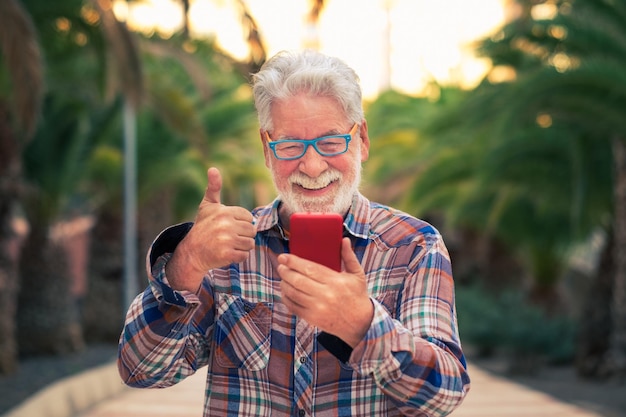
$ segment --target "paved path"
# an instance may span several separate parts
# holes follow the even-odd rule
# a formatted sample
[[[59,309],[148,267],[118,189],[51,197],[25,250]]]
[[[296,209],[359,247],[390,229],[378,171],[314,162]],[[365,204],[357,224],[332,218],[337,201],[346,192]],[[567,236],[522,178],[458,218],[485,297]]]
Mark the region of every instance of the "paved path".
[[[470,374],[472,378],[472,388],[467,398],[458,410],[451,414],[455,417],[601,417],[602,415],[559,401],[552,397],[524,386],[493,375],[470,364]],[[202,417],[203,396],[205,372],[200,372],[172,387],[164,389],[125,389],[111,398],[97,404],[86,412],[75,414],[75,417]]]

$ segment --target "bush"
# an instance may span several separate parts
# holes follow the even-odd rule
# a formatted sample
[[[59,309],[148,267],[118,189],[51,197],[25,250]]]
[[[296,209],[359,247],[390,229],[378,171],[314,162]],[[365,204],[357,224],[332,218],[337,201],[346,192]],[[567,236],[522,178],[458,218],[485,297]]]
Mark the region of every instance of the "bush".
[[[562,316],[550,316],[537,307],[529,304],[521,291],[507,290],[497,294],[491,293],[478,285],[457,287],[456,305],[462,343],[466,343],[477,349],[479,355],[493,355],[497,353],[505,353],[514,358],[535,358],[554,364],[570,363],[574,359],[576,326],[572,319]]]

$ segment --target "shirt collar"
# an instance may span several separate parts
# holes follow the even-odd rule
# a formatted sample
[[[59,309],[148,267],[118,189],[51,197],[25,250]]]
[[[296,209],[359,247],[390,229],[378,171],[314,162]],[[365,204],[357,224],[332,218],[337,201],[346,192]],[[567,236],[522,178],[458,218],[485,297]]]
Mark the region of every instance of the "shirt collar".
[[[266,206],[255,209],[252,214],[256,217],[257,232],[263,232],[279,226],[278,208],[281,202],[279,198],[276,198],[273,202]]]
[[[348,212],[344,218],[344,226],[348,233],[356,237],[365,239],[368,238],[370,230],[370,218],[371,210],[369,200],[358,192],[354,195],[352,204]],[[285,233],[279,223],[278,209],[281,203],[280,198],[276,198],[273,202],[266,206],[256,209],[253,214],[256,218],[257,230],[260,232],[267,231],[276,227],[284,237]]]

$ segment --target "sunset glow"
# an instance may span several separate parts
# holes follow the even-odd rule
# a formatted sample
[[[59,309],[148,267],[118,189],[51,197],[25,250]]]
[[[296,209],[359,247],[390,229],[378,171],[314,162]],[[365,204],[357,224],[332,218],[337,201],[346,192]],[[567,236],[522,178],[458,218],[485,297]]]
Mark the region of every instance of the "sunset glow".
[[[309,0],[244,0],[259,27],[270,56],[282,49],[300,49],[316,38],[321,51],[342,58],[360,74],[365,97],[373,97],[382,89],[391,87],[410,94],[420,94],[429,80],[471,87],[482,77],[487,69],[487,63],[474,58],[470,43],[491,33],[504,20],[503,0],[485,0],[470,2],[463,0],[327,0],[317,31],[307,24],[306,17],[309,5]],[[220,0],[191,0],[190,26],[194,36],[215,37],[219,45],[237,58],[245,58],[248,53],[235,2]],[[164,36],[168,36],[181,27],[183,20],[181,4],[174,0],[145,0],[141,2],[128,3],[121,1],[116,3],[116,13],[133,28],[144,31],[157,31]]]

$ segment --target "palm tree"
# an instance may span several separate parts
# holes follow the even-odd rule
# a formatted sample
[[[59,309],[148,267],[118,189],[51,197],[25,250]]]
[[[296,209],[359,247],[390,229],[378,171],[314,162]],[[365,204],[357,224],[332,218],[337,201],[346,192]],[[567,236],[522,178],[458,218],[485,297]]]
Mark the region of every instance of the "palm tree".
[[[494,69],[479,87],[472,91],[458,105],[447,110],[420,134],[433,138],[434,145],[421,147],[428,155],[412,173],[417,179],[407,197],[409,203],[420,210],[442,211],[459,226],[470,227],[500,240],[524,259],[532,275],[536,290],[548,301],[567,259],[572,244],[583,241],[594,231],[605,230],[609,236],[607,249],[612,256],[604,256],[602,272],[612,271],[612,299],[592,299],[597,293],[590,293],[590,301],[596,311],[606,304],[608,313],[589,317],[611,317],[612,328],[603,334],[606,343],[582,343],[583,356],[587,356],[585,375],[624,374],[626,327],[624,220],[626,214],[623,153],[626,124],[622,114],[626,104],[626,6],[620,2],[596,0],[571,1],[518,1],[521,12],[517,19],[504,26],[500,32],[480,43],[479,53],[493,61]],[[504,68],[515,76],[504,82],[492,81]],[[552,7],[554,15],[541,19],[537,18],[540,6],[544,12]],[[581,325],[597,331],[607,320]],[[601,288],[599,294],[611,294]],[[591,340],[583,334],[581,341]]]
[[[245,35],[249,50],[249,55],[247,64],[246,73],[253,73],[257,71],[265,61],[267,57],[267,54],[258,25],[256,21],[243,0],[237,0],[236,3],[238,5],[241,22]]]
[[[594,306],[611,305],[612,324],[604,352],[582,352],[602,356],[594,370],[586,369],[585,374],[624,374],[626,300],[624,290],[626,241],[623,224],[625,220],[623,154],[626,125],[621,112],[626,104],[626,63],[624,59],[626,34],[626,8],[622,3],[597,0],[551,2],[519,1],[522,12],[519,18],[503,27],[499,33],[481,43],[479,52],[494,62],[493,76],[504,67],[515,70],[516,76],[509,82],[491,83],[488,77],[457,110],[438,122],[439,130],[452,130],[452,138],[467,134],[473,139],[459,149],[460,155],[450,157],[447,171],[435,163],[432,168],[454,176],[464,187],[454,196],[443,188],[430,199],[449,197],[463,218],[478,214],[477,222],[524,250],[537,282],[554,285],[568,248],[599,228],[606,230],[613,246],[606,248],[613,253],[613,298],[605,303],[593,300]],[[532,18],[537,6],[554,7],[554,16],[542,19]],[[433,182],[432,170],[422,175],[421,196],[428,181]],[[466,204],[483,200],[487,205]],[[471,155],[479,155],[472,165]],[[461,171],[469,163],[470,171]],[[467,174],[480,172],[476,178]],[[595,323],[581,327],[595,328]],[[472,149],[471,141],[479,147]]]
[[[525,195],[521,190],[509,195],[509,201],[497,195],[499,189],[508,187],[517,180],[511,178],[507,184],[503,177],[491,174],[498,169],[493,157],[502,153],[501,149],[490,155],[488,149],[491,136],[486,133],[487,127],[469,123],[466,107],[485,108],[487,103],[467,105],[467,93],[455,88],[443,88],[434,84],[428,88],[437,92],[437,101],[427,97],[415,98],[388,91],[381,96],[366,109],[371,126],[373,152],[366,168],[370,185],[369,193],[379,200],[388,202],[428,219],[438,227],[444,228],[446,236],[451,236],[448,246],[455,260],[453,264],[456,279],[463,281],[474,279],[477,273],[492,287],[499,288],[518,283],[521,275],[519,263],[513,256],[514,246],[506,247],[504,240],[517,240],[506,237],[498,220],[515,202],[514,195]],[[502,270],[506,270],[507,279],[503,279]],[[501,180],[498,186],[494,180]]]
[[[206,185],[206,170],[209,164],[217,164],[226,172],[223,198],[226,203],[251,206],[258,202],[255,189],[266,184],[263,162],[250,90],[245,75],[238,71],[246,65],[235,61],[209,43],[175,35],[166,41],[154,37],[141,39],[138,43],[144,74],[143,106],[138,114],[138,213],[138,250],[142,255],[156,234],[166,226],[175,222],[192,220]],[[90,274],[90,288],[85,310],[85,321],[88,340],[113,341],[118,337],[124,307],[120,299],[121,213],[120,176],[122,153],[118,142],[112,141],[97,149],[91,162],[90,187],[92,196],[97,196],[96,217]],[[139,289],[147,284],[144,274],[140,273]],[[118,131],[109,137],[120,137]]]
[[[52,227],[57,221],[84,214],[88,209],[85,197],[77,193],[90,154],[102,138],[108,124],[116,122],[114,115],[119,102],[105,101],[103,92],[107,92],[107,77],[120,81],[127,95],[136,103],[139,99],[141,82],[135,74],[137,66],[126,30],[111,20],[112,12],[106,1],[99,0],[90,7],[81,0],[58,1],[52,9],[46,1],[30,0],[27,4],[28,10],[41,34],[42,45],[46,53],[48,73],[46,98],[41,121],[38,126],[34,139],[24,151],[23,158],[25,178],[28,184],[28,192],[23,199],[23,207],[31,228],[25,244],[20,268],[21,290],[18,300],[19,346],[21,354],[56,353],[79,350],[83,345],[82,330],[75,297],[71,290],[71,274],[68,268],[67,259],[60,242],[51,235]],[[117,52],[118,76],[112,78],[105,64],[105,39],[110,40],[111,50]]]
[[[112,15],[109,0],[94,0],[86,5],[80,0],[57,2],[52,10],[46,1],[28,0],[29,11],[41,29],[49,62],[49,86],[43,120],[37,132],[36,141],[25,153],[25,164],[30,185],[28,198],[24,200],[26,213],[31,217],[32,232],[25,248],[28,254],[24,259],[32,259],[35,253],[43,254],[38,263],[22,262],[23,282],[20,309],[35,318],[29,321],[26,314],[21,315],[21,330],[33,329],[43,337],[36,340],[23,337],[24,349],[30,353],[48,351],[60,352],[80,348],[82,337],[72,297],[67,297],[69,273],[64,271],[63,257],[49,236],[48,230],[59,219],[77,210],[89,213],[97,206],[106,207],[93,199],[102,194],[90,195],[84,193],[89,187],[84,176],[75,172],[85,172],[95,156],[111,148],[110,135],[119,132],[119,118],[115,116],[121,101],[102,99],[115,96],[122,89],[138,109],[139,103],[147,104],[147,121],[158,113],[169,129],[158,132],[171,132],[178,142],[185,142],[189,148],[180,148],[180,163],[210,156],[213,162],[221,160],[239,168],[233,172],[232,183],[226,183],[227,199],[233,201],[249,194],[258,181],[249,168],[258,165],[257,160],[244,162],[250,153],[241,153],[241,148],[255,145],[236,140],[242,136],[253,139],[254,114],[249,92],[242,94],[248,72],[230,71],[231,80],[224,84],[224,61],[240,70],[260,63],[240,65],[221,53],[198,54],[218,69],[212,75],[211,83],[201,82],[198,69],[205,65],[192,64],[189,55],[180,61],[189,70],[185,73],[175,70],[179,87],[174,89],[174,77],[168,89],[161,79],[155,79],[149,94],[145,96],[134,38]],[[182,175],[186,170],[174,171],[162,160],[159,174],[145,174],[150,178],[163,178],[162,171],[175,173],[190,185],[173,187],[172,202],[187,200],[198,184],[204,185],[205,167],[198,168],[195,175]],[[141,200],[147,201],[158,192],[163,192],[162,183],[148,181],[140,188]],[[44,291],[38,286],[41,270],[49,274]],[[45,321],[36,318],[49,316],[53,319],[46,329],[31,327],[45,325]],[[152,77],[162,77],[161,63],[156,63]],[[152,39],[145,51],[161,49]],[[177,49],[194,49],[193,42],[186,42]],[[112,210],[113,216],[103,216],[99,219],[121,220]],[[116,71],[110,71],[107,62],[114,62]],[[242,186],[234,184],[241,179],[247,179]],[[247,197],[246,201],[253,205],[255,197]],[[57,162],[56,172],[48,160]],[[102,230],[102,225],[96,223],[96,230]],[[107,231],[120,229],[118,224]],[[238,76],[233,84],[232,75]],[[187,163],[187,169],[195,165]],[[45,313],[37,315],[37,309]],[[264,60],[263,53],[257,58]]]
[[[0,68],[0,79],[10,79],[11,88],[6,88],[7,83],[3,82],[0,91],[0,332],[3,336],[0,340],[0,374],[14,372],[17,367],[17,347],[15,331],[16,297],[18,290],[18,263],[20,244],[14,229],[15,211],[20,195],[22,186],[20,156],[22,147],[27,144],[32,137],[39,115],[43,86],[43,69],[37,34],[30,16],[18,0],[7,0],[0,2],[0,52],[3,64]]]
[[[73,217],[86,212],[80,201],[71,199],[83,176],[89,155],[100,139],[101,127],[109,123],[113,116],[113,107],[99,110],[68,94],[64,97],[58,94],[47,97],[44,107],[44,116],[36,135],[23,154],[25,179],[30,186],[23,200],[25,212],[30,224],[30,232],[24,245],[20,267],[21,289],[18,300],[18,339],[20,352],[25,355],[48,353],[66,353],[82,349],[84,343],[76,297],[72,290],[73,277],[70,271],[67,255],[60,240],[51,233],[53,225],[60,219]]]
[[[601,224],[611,236],[613,259],[613,296],[609,302],[612,326],[607,350],[596,370],[596,374],[626,375],[626,165],[624,161],[626,150],[626,122],[623,117],[623,110],[626,106],[626,5],[622,2],[599,0],[578,0],[573,2],[559,1],[554,3],[554,15],[544,19],[533,19],[517,25],[510,25],[504,29],[502,40],[494,45],[507,45],[521,57],[527,57],[543,64],[536,70],[520,74],[513,92],[516,98],[515,104],[508,109],[508,119],[514,128],[529,121],[527,116],[541,115],[566,126],[593,140],[596,147],[610,148],[612,157],[612,175],[613,193],[607,198],[613,202],[610,220],[607,224]],[[533,3],[521,1],[532,11]]]

